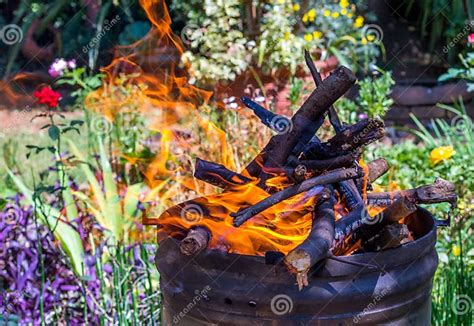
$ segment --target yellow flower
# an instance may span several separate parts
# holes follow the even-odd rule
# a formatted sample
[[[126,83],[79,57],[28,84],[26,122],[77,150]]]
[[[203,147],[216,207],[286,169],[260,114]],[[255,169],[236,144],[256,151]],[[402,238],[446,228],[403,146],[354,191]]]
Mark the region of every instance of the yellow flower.
[[[353,17],[353,13],[348,13],[347,17],[350,18],[352,18]]]
[[[361,42],[362,45],[366,45],[367,44],[367,40],[364,36],[361,41]]]
[[[429,158],[432,164],[435,165],[441,162],[450,158],[456,153],[453,148],[452,146],[442,146],[436,148],[432,150],[429,156]]]
[[[375,36],[370,34],[368,36],[367,34],[367,39],[370,43],[371,42],[375,40]]]
[[[457,257],[458,255],[459,257],[461,253],[461,249],[460,246],[456,245],[453,245],[452,247],[452,251],[453,255]]]
[[[338,18],[340,14],[337,12],[333,12],[331,16],[334,18]]]
[[[345,8],[341,10],[341,14],[345,16],[347,13],[347,8],[346,10]]]
[[[322,32],[318,31],[313,31],[313,35],[314,39],[320,39],[322,36],[323,35]]]
[[[315,17],[309,17],[309,21],[312,22],[316,21],[315,20]]]
[[[331,11],[326,9],[323,14],[325,17],[329,17],[331,15]]]
[[[314,18],[316,15],[316,11],[313,7],[313,9],[309,10],[307,14],[308,14],[309,18]]]
[[[304,23],[308,22],[308,15],[306,14],[304,14],[302,20]]]
[[[347,0],[341,0],[339,4],[342,8],[347,8],[349,5],[349,1]]]
[[[304,40],[308,42],[309,42],[313,40],[313,36],[311,34],[308,34],[304,35]]]
[[[362,16],[358,16],[355,20],[354,25],[356,28],[359,28],[363,26],[364,24],[364,18]]]
[[[300,9],[300,5],[298,4],[294,4],[292,7],[293,11],[299,11]]]
[[[285,40],[289,40],[291,33],[287,31],[286,33],[285,31],[284,38]]]

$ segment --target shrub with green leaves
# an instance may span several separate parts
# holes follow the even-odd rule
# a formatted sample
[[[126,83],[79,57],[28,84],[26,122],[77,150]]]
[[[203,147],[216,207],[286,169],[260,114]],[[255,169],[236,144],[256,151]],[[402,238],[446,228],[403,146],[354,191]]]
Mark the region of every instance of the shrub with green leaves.
[[[335,105],[341,118],[343,121],[351,124],[357,122],[359,113],[370,118],[379,117],[383,117],[389,109],[393,103],[393,101],[390,96],[392,88],[395,83],[392,77],[391,72],[387,71],[378,70],[379,74],[373,77],[370,76],[358,82],[359,88],[359,93],[356,99],[352,100],[347,98],[343,98],[337,101]]]
[[[462,67],[458,68],[451,68],[444,74],[439,77],[438,80],[444,82],[453,79],[462,79],[466,81],[468,86],[468,91],[474,91],[474,52],[469,52],[466,56],[458,55],[461,60]]]
[[[190,82],[204,86],[211,85],[216,82],[224,80],[233,80],[240,74],[246,70],[251,59],[249,50],[253,47],[254,43],[247,39],[241,30],[240,21],[240,2],[236,0],[221,1],[217,0],[205,0],[203,4],[205,12],[205,18],[200,21],[201,17],[197,16],[190,12],[188,24],[183,31],[185,38],[189,40],[191,50],[185,52],[182,57],[182,62],[188,66],[191,77]]]

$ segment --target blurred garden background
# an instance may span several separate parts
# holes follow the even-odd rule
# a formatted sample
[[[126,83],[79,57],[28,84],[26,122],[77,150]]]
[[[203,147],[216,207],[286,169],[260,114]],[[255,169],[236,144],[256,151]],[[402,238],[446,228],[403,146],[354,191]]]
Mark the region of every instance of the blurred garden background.
[[[312,78],[304,63],[303,50],[309,50],[324,78],[340,64],[351,68],[358,77],[357,86],[334,105],[345,124],[380,115],[386,122],[388,136],[367,148],[364,161],[385,157],[392,168],[374,187],[381,190],[406,189],[433,182],[437,176],[455,183],[459,196],[458,207],[441,204],[427,208],[439,219],[451,218],[451,227],[438,230],[439,267],[434,279],[433,304],[433,325],[473,325],[474,263],[474,107],[474,1],[410,0],[319,0],[193,0],[181,1],[139,0],[16,1],[0,0],[0,324],[160,324],[160,302],[159,275],[153,260],[157,244],[155,227],[143,225],[174,204],[218,190],[192,178],[194,159],[199,156],[240,172],[273,135],[238,100],[243,95],[279,114],[291,116],[314,87]],[[328,121],[321,133],[321,138],[329,137],[332,132]]]

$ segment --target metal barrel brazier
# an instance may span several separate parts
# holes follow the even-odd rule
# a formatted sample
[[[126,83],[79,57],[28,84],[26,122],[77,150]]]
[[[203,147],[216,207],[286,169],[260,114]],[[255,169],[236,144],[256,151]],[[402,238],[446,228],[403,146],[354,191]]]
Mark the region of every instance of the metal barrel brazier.
[[[435,247],[436,237],[435,221],[429,212],[420,208],[407,223],[416,240],[395,248],[379,252],[358,254],[340,257],[336,260],[328,259],[311,272],[308,286],[299,292],[294,278],[282,264],[268,265],[264,257],[237,255],[215,250],[206,250],[193,257],[187,257],[180,253],[177,240],[170,238],[162,241],[156,256],[156,263],[161,276],[162,304],[162,320],[164,325],[345,325],[353,324],[368,325],[382,324],[397,325],[430,325],[432,279],[438,263]]]

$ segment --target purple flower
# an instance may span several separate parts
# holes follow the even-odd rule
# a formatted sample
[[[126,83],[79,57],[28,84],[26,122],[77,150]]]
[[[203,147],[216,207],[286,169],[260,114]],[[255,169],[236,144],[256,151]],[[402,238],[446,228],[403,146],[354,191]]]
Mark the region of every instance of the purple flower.
[[[56,78],[62,76],[67,69],[75,69],[77,65],[76,66],[76,61],[77,60],[73,59],[67,61],[63,58],[59,58],[54,61],[51,65],[48,70],[48,73],[54,78]]]
[[[360,120],[363,120],[368,118],[368,115],[365,113],[360,113],[358,116],[359,121]]]

